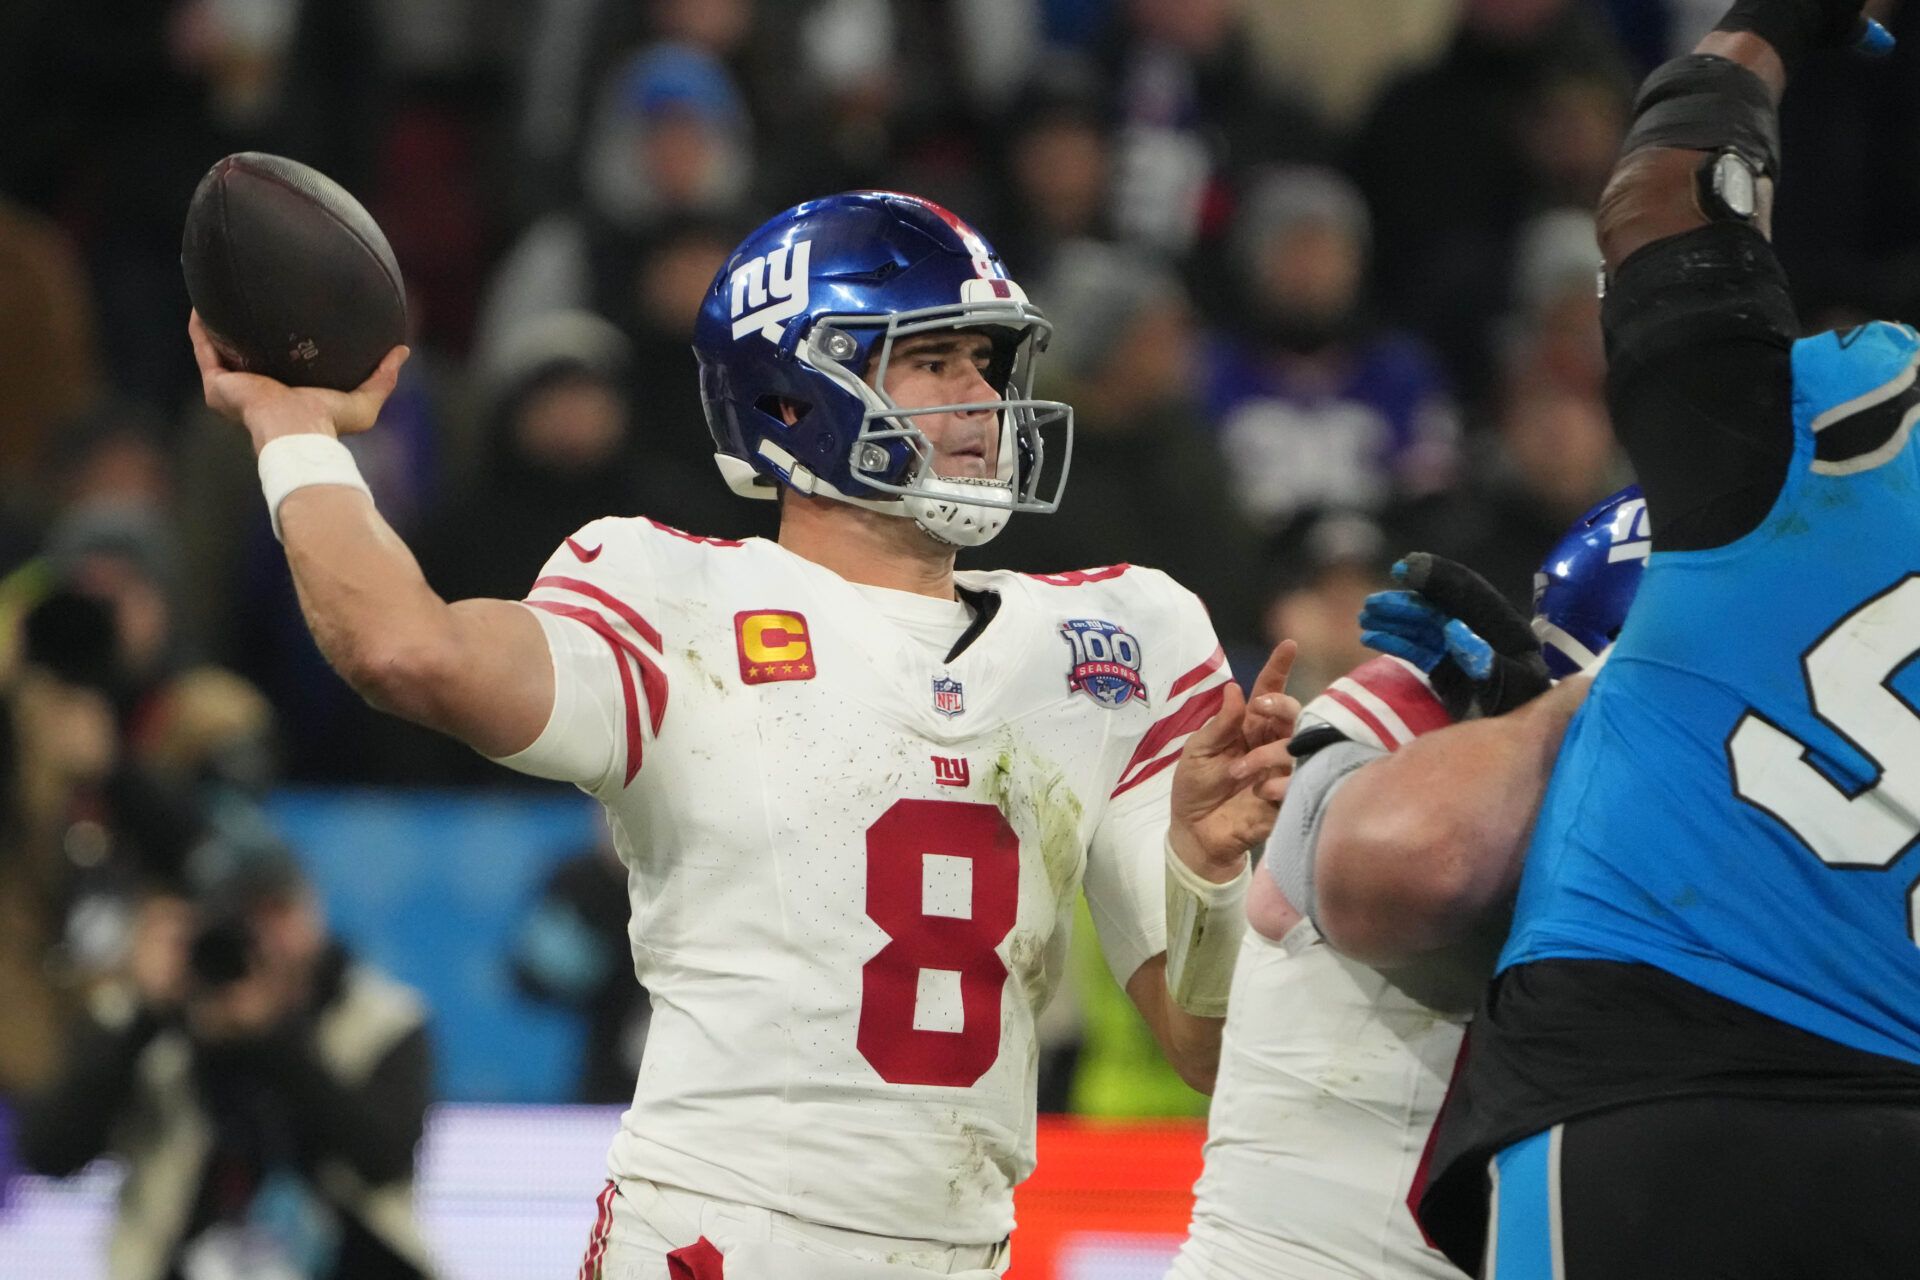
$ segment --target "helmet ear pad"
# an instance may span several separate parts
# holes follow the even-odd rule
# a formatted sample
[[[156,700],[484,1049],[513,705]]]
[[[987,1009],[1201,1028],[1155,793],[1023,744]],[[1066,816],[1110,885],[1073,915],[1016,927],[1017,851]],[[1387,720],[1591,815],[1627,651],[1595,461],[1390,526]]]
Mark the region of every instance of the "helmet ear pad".
[[[703,384],[713,374],[708,403],[724,407],[720,421],[712,423],[716,446],[723,453],[730,447],[723,433],[728,427],[744,442],[768,441],[814,474],[826,474],[860,434],[863,405],[847,396],[848,385],[799,358],[785,352],[767,365],[756,395],[748,399],[726,384],[724,373],[718,366],[703,367]],[[892,458],[881,479],[895,481],[909,472],[914,459],[913,450],[902,442],[884,442]],[[787,468],[759,449],[751,449],[747,456],[757,472],[780,485],[791,481]],[[859,350],[848,365],[864,368],[867,352],[877,345],[878,331],[856,341]],[[863,488],[857,496],[886,496]]]

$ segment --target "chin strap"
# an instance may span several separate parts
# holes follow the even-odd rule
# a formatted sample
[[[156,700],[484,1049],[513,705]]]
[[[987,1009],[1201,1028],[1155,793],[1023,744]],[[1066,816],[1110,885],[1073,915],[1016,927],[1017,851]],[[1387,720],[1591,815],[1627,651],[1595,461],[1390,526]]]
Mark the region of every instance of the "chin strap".
[[[921,483],[921,492],[881,499],[856,497],[842,492],[771,441],[761,441],[760,453],[788,474],[788,486],[800,494],[825,497],[884,514],[911,519],[931,538],[946,545],[969,547],[989,542],[1005,528],[1016,496],[1010,479],[978,477],[930,477]],[[732,490],[743,497],[770,499],[778,495],[778,487],[764,479],[751,463],[717,452],[714,458]],[[1002,500],[990,506],[958,499],[984,493]]]

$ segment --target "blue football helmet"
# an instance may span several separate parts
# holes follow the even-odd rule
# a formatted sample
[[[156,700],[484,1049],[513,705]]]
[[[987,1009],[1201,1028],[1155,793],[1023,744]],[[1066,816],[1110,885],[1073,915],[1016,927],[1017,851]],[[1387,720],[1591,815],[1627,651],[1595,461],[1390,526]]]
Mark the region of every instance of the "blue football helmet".
[[[862,190],[805,202],[771,219],[744,240],[715,276],[697,320],[694,347],[700,366],[702,399],[721,471],[736,494],[773,499],[781,486],[913,519],[934,538],[957,545],[979,545],[997,534],[1012,512],[1052,513],[1064,488],[1072,444],[1072,410],[1064,403],[1030,398],[1034,363],[1052,331],[1048,321],[1009,277],[1000,258],[978,233],[946,209],[912,195]],[[880,388],[896,340],[932,330],[963,330],[988,335],[994,352],[985,378],[1002,394],[998,400],[902,409]],[[940,477],[933,470],[934,450],[915,417],[990,408],[1000,416],[997,474],[989,477]],[[1042,494],[1048,454],[1041,427],[1058,427],[1057,473]],[[798,410],[795,422],[786,422],[782,405]]]
[[[1640,583],[1651,548],[1645,500],[1637,483],[1603,500],[1575,522],[1554,547],[1534,578],[1532,630],[1540,641],[1549,671],[1558,680],[1587,669],[1616,639]]]

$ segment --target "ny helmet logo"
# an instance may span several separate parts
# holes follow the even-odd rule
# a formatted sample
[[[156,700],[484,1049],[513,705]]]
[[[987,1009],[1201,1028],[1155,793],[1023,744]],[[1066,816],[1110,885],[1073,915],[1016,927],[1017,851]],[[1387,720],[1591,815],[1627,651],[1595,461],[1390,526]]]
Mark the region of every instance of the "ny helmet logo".
[[[730,274],[732,335],[737,340],[757,330],[771,342],[780,341],[782,323],[805,310],[809,302],[808,280],[811,240],[801,240],[790,246],[783,246],[763,256],[749,259]]]
[[[1608,553],[1609,564],[1634,559],[1647,560],[1651,554],[1650,529],[1645,498],[1635,498],[1622,503],[1614,515],[1609,526],[1611,542]]]

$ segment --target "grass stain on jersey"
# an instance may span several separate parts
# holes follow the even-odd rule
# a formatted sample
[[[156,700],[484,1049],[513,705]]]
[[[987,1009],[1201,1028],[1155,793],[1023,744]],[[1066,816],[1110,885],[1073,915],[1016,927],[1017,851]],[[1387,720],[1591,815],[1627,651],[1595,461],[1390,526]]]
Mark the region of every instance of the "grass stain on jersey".
[[[983,1185],[987,1166],[994,1163],[992,1137],[987,1129],[971,1121],[955,1110],[946,1114],[964,1148],[954,1165],[948,1184],[948,1209],[957,1209],[970,1197],[979,1195]],[[1008,1181],[1012,1180],[1012,1167],[1003,1166],[1001,1172]]]
[[[696,678],[704,678],[720,694],[724,696],[730,691],[727,683],[718,675],[707,669],[699,651],[691,646],[683,650],[683,656]]]
[[[1057,986],[1064,959],[1064,949],[1049,963],[1049,935],[1021,931],[1011,937],[1008,950],[1008,966],[1019,979],[1027,1002],[1034,1015],[1038,1015]]]
[[[1048,947],[1055,930],[1060,928],[1077,894],[1085,853],[1079,830],[1084,808],[1057,765],[1022,746],[1010,732],[1003,735],[1002,745],[985,780],[988,796],[1022,840],[1023,852],[1037,843],[1052,899],[1052,926],[1044,932],[1017,932],[1008,948],[1009,965],[1020,981],[1027,1003],[1037,1014],[1056,986],[1064,955]]]
[[[1056,765],[1012,741],[1010,734],[996,758],[987,783],[988,796],[1024,841],[1037,840],[1055,904],[1070,900],[1077,887],[1085,855],[1078,828],[1085,809]]]

